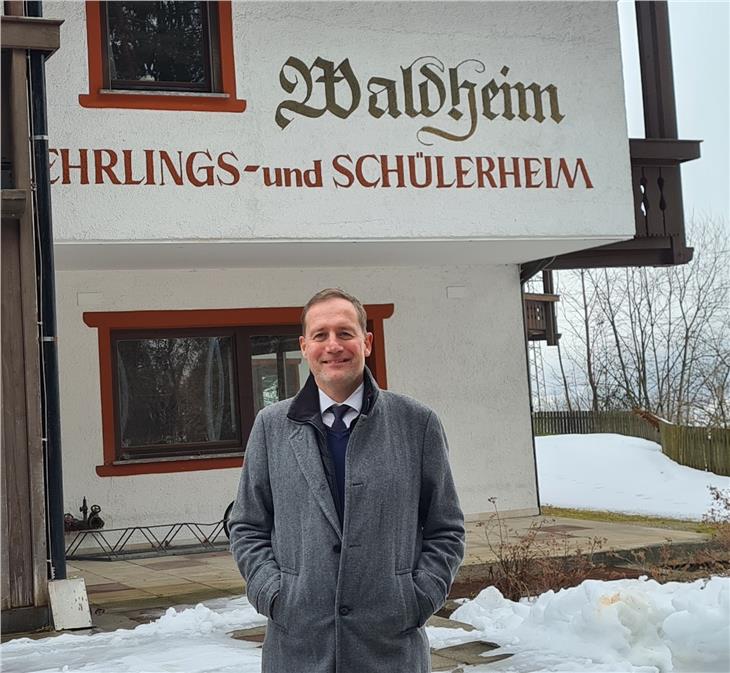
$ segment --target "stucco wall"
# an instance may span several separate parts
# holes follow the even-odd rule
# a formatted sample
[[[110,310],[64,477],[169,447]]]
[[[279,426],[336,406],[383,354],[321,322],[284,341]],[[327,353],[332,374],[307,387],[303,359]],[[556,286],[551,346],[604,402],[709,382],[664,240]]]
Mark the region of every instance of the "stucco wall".
[[[80,150],[89,151],[90,184],[81,184],[78,169],[70,170],[70,184],[62,184],[59,156],[52,154],[53,192],[57,240],[76,242],[116,240],[317,240],[540,239],[566,242],[564,252],[577,248],[571,239],[580,238],[589,247],[632,236],[635,231],[616,6],[609,2],[529,2],[233,3],[233,34],[238,96],[248,101],[245,112],[235,113],[82,108],[77,97],[89,90],[84,3],[58,2],[43,6],[48,17],[62,18],[61,49],[47,65],[51,149],[69,149],[70,164],[80,164]],[[275,119],[280,103],[305,100],[300,86],[287,94],[279,78],[305,79],[286,64],[291,56],[309,68],[319,56],[336,66],[348,59],[358,83],[360,103],[345,120],[329,113],[287,114],[291,122],[282,129]],[[493,120],[484,115],[483,99],[490,81],[496,86],[556,87],[561,121],[554,121],[544,93],[545,120],[532,119],[533,102],[526,119],[505,117],[496,94]],[[379,177],[384,155],[392,169],[399,155],[407,167],[411,156],[421,183],[429,165],[436,176],[438,156],[443,160],[445,188],[434,178],[426,188],[413,186],[411,177],[402,185],[370,187],[358,181],[351,186],[335,166],[335,158],[372,156],[362,165],[368,184]],[[210,152],[211,158],[196,153],[194,172],[200,180],[222,155],[236,166],[241,178],[234,184],[230,173],[214,168],[221,180],[205,186],[175,185],[160,167],[160,150],[185,163],[193,153]],[[265,187],[263,167],[312,169],[315,161],[322,161],[322,186]],[[370,77],[388,77],[397,91],[398,113],[369,114]],[[521,167],[521,185],[512,178],[479,187],[477,176],[483,158],[505,159],[511,171],[513,156]],[[434,117],[407,113],[402,71],[416,62],[413,86],[429,92]],[[117,178],[124,182],[122,152],[130,152],[133,166],[128,184],[115,184],[103,173],[95,176],[93,150],[115,153]],[[426,60],[444,88],[441,97],[417,71]],[[318,111],[324,103],[319,69],[311,73],[315,86],[308,103]],[[451,91],[449,73],[454,67],[457,81],[470,83],[475,93],[473,114],[467,102],[468,85]],[[578,178],[574,188],[558,178],[560,158]],[[149,183],[134,184],[144,173],[148,149],[157,171]],[[342,80],[337,87],[340,107],[352,100]],[[458,137],[454,140],[424,132],[429,126]],[[590,187],[575,166],[580,157],[590,177]],[[457,159],[466,169],[461,185],[456,181]],[[525,160],[537,171],[528,179]],[[534,259],[528,250],[518,261]],[[386,105],[382,93],[376,105]],[[461,102],[452,110],[455,95]]]
[[[238,469],[101,478],[94,473],[102,458],[97,332],[82,322],[83,311],[221,308],[301,305],[316,289],[337,284],[359,296],[366,303],[395,303],[395,314],[384,322],[389,388],[416,397],[436,409],[444,423],[451,445],[451,458],[463,507],[468,514],[490,511],[489,497],[497,496],[501,510],[523,510],[537,507],[518,270],[516,266],[454,266],[422,268],[241,269],[176,271],[62,271],[57,277],[65,511],[76,512],[83,496],[102,508],[107,527],[191,520],[205,522],[217,521],[236,491]],[[447,298],[448,286],[464,286],[465,298]]]

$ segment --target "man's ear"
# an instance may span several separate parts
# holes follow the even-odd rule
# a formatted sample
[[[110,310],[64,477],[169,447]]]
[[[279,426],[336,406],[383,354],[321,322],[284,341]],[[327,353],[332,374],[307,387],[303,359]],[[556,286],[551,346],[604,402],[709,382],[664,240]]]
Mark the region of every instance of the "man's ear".
[[[370,331],[365,334],[365,355],[366,357],[370,356],[372,349],[373,335]]]
[[[305,347],[306,341],[304,336],[299,336],[299,342],[300,348],[302,353],[305,354],[306,346]]]

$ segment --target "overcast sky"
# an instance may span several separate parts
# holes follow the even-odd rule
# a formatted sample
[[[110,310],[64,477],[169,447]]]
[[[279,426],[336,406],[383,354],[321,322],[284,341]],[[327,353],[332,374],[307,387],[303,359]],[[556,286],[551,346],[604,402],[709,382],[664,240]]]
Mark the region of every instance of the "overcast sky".
[[[683,165],[682,171],[685,212],[688,217],[694,212],[724,217],[730,230],[730,47],[728,37],[730,33],[730,1],[678,0],[669,2],[670,24],[679,134],[680,139],[702,139],[701,158]],[[627,114],[630,137],[643,137],[643,121],[633,0],[619,0],[619,6],[627,97]]]

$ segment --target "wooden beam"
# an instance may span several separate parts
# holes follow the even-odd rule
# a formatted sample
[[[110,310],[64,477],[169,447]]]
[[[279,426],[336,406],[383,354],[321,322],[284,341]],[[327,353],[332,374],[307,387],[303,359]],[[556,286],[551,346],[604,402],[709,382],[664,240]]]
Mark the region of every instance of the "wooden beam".
[[[657,138],[635,139],[629,139],[630,147],[630,158],[633,165],[673,166],[688,161],[700,158],[700,143],[703,141],[695,140],[661,139]]]
[[[677,129],[676,112],[668,8],[666,0],[654,0],[650,2],[635,2],[644,114],[645,130],[645,138],[677,139]]]
[[[571,253],[559,256],[549,262],[548,269],[566,269],[589,268],[647,266],[668,266],[687,263],[692,259],[693,249],[685,246],[684,241],[675,236],[667,236],[650,239],[636,239]],[[648,240],[654,245],[641,245]]]
[[[9,195],[15,202],[24,194],[24,206],[17,218],[19,285],[7,288],[21,304],[20,323],[23,358],[25,402],[26,445],[17,450],[23,450],[27,473],[17,478],[26,480],[29,485],[29,498],[25,505],[30,517],[31,524],[26,534],[30,542],[31,552],[28,562],[32,567],[33,603],[36,607],[47,604],[46,540],[43,437],[43,425],[41,413],[40,360],[38,337],[38,316],[36,300],[36,266],[32,193],[31,189],[32,175],[28,121],[30,113],[27,84],[27,53],[22,49],[10,49],[10,63],[7,81],[3,81],[3,94],[9,98],[8,117],[2,122],[11,126],[10,136],[11,140],[10,154],[16,190]],[[3,17],[4,23],[17,17]]]
[[[2,499],[2,560],[4,564],[2,583],[2,609],[34,606],[34,567],[31,510],[33,506],[28,449],[33,438],[29,436],[27,421],[25,372],[28,359],[25,351],[23,303],[22,292],[17,291],[22,287],[21,234],[18,220],[2,220],[2,255],[2,304],[1,319],[3,324],[2,337]]]
[[[523,297],[525,301],[550,302],[556,302],[560,300],[560,295],[555,294],[533,293],[523,293]]]
[[[64,20],[3,15],[0,19],[0,40],[3,49],[37,50],[44,52],[49,56],[60,47],[60,26]]]

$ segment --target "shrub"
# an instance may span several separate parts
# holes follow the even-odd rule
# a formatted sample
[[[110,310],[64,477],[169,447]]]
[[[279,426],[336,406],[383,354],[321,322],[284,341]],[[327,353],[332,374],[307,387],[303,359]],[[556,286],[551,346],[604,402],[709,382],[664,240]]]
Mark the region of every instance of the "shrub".
[[[499,513],[495,498],[489,498],[495,512],[488,519],[477,524],[484,527],[487,545],[496,558],[488,573],[489,583],[496,587],[506,598],[516,601],[523,597],[537,595],[551,589],[555,590],[576,585],[588,578],[597,567],[593,557],[607,541],[601,538],[592,538],[585,549],[574,544],[574,539],[544,529],[555,521],[541,518],[533,521],[524,533],[509,528]]]

